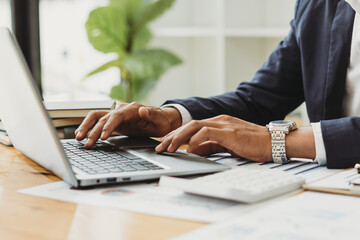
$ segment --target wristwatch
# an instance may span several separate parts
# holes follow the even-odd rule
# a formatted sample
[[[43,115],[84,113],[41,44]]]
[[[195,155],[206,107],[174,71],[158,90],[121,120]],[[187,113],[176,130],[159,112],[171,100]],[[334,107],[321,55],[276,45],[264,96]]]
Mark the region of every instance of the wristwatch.
[[[289,162],[289,161],[286,156],[285,141],[285,135],[292,131],[296,130],[297,126],[295,122],[291,121],[283,120],[279,120],[277,121],[273,121],[266,125],[271,135],[272,151],[272,156],[274,163],[280,164],[284,164]]]

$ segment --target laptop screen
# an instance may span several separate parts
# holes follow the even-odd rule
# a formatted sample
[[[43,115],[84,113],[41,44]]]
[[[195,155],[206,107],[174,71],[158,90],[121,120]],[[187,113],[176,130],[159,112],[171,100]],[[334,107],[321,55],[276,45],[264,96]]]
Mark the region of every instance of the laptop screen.
[[[24,154],[73,185],[77,186],[75,177],[66,158],[53,126],[41,100],[39,92],[30,74],[21,52],[15,40],[8,29],[4,28],[0,28],[0,109],[0,117],[14,146]]]

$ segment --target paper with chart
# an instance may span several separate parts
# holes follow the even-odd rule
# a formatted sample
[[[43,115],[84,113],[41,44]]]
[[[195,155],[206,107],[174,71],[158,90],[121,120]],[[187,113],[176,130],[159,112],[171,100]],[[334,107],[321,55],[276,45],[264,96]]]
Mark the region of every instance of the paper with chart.
[[[343,189],[350,190],[352,186],[351,185],[352,182],[360,179],[360,176],[355,169],[348,169],[321,180],[314,183],[309,184],[309,186],[314,187],[322,188],[326,188]]]
[[[19,192],[37,196],[78,203],[109,207],[120,208],[126,210],[155,215],[205,222],[214,222],[226,218],[235,216],[263,205],[269,204],[273,199],[255,204],[243,204],[227,201],[186,194],[179,190],[157,187],[156,181],[150,184],[143,184],[136,183],[104,188],[96,188],[89,190],[72,190],[69,185],[64,182],[57,182],[21,190]],[[284,165],[280,165],[272,163],[260,164],[237,158],[233,158],[226,154],[219,154],[210,158],[213,160],[234,167],[243,167],[263,169],[280,169],[302,175],[309,181],[333,174],[335,172],[318,165],[316,163],[302,162],[295,162]]]
[[[193,195],[186,194],[179,190],[157,187],[156,184],[132,184],[103,188],[99,188],[88,190],[73,190],[67,183],[60,181],[18,191],[21,193],[72,202],[99,206],[119,208],[125,210],[154,215],[177,218],[188,220],[206,222],[214,222],[223,219],[227,219],[265,204],[269,203],[269,201],[255,204],[241,204],[234,202],[215,199],[211,199]]]
[[[354,169],[347,169],[335,174],[328,177],[315,182],[309,183],[304,185],[304,188],[308,190],[323,192],[334,193],[348,195],[360,196],[360,174]]]
[[[284,165],[276,164],[272,162],[266,163],[259,163],[239,158],[230,157],[229,154],[217,154],[214,156],[208,158],[212,160],[232,167],[233,168],[242,167],[260,169],[275,169],[285,171],[296,175],[300,175],[305,178],[307,183],[313,182],[332,175],[336,173],[340,172],[343,170],[335,169],[327,169],[326,166],[319,166],[318,164],[307,159],[302,159],[296,160]]]
[[[240,215],[227,221],[206,226],[187,234],[175,238],[172,240],[189,240],[196,239],[219,240],[248,239],[261,239],[274,240],[285,239],[308,240],[318,240],[359,239],[358,229],[358,224],[360,221],[360,211],[358,210],[359,198],[353,197],[329,194],[311,192],[307,192],[294,197],[284,199],[274,204],[269,205],[251,212],[244,215]]]

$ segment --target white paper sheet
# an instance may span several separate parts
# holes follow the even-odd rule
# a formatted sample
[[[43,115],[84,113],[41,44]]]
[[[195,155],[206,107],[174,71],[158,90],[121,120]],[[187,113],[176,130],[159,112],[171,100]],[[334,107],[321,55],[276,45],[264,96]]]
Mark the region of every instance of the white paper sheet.
[[[206,222],[214,222],[223,219],[227,219],[258,207],[269,203],[274,200],[253,204],[241,204],[234,202],[208,198],[186,194],[179,190],[170,189],[161,187],[156,187],[155,184],[135,184],[102,188],[97,188],[89,190],[72,190],[69,184],[62,181],[21,190],[18,192],[32,195],[72,202],[100,206],[118,208],[131,211],[154,215],[177,218],[188,220]]]
[[[278,240],[285,239],[308,240],[355,239],[359,239],[358,229],[358,225],[360,221],[359,198],[346,196],[307,192],[300,195],[282,200],[277,203],[267,206],[237,217],[225,222],[209,225],[184,235],[174,238],[174,240],[191,240],[196,239],[219,240],[248,239],[257,239]]]
[[[71,202],[87,204],[100,206],[111,207],[148,214],[205,222],[212,222],[238,215],[245,212],[277,200],[272,199],[260,203],[252,204],[239,204],[239,203],[186,194],[179,190],[156,187],[156,183],[150,184],[136,184],[136,183],[105,188],[97,188],[89,190],[72,190],[68,184],[64,182],[57,182],[18,191],[27,194]],[[262,164],[231,157],[227,154],[218,154],[210,159],[236,168],[241,167],[264,169],[270,169],[272,168],[287,171],[291,170],[293,174],[299,174],[305,177],[307,182],[327,176],[331,175],[338,170],[330,170],[320,166],[315,163],[297,162],[293,162],[285,165],[280,165],[272,163]],[[280,198],[286,197],[282,195]]]
[[[344,170],[329,177],[323,179],[314,183],[309,184],[309,186],[324,188],[328,188],[345,189],[350,190],[351,186],[351,182],[355,180],[359,180],[360,176],[355,169],[347,169],[349,170]]]

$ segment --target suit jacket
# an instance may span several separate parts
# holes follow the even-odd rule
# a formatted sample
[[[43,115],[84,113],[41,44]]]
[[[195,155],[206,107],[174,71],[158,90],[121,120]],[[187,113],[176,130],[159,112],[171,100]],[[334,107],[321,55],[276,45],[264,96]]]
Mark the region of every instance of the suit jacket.
[[[204,98],[193,97],[188,99],[167,101],[166,104],[175,103],[183,105],[190,113],[194,119],[203,119],[222,114],[226,114],[259,124],[264,125],[273,120],[283,119],[289,113],[305,101],[311,123],[321,121],[321,125],[326,152],[328,168],[342,168],[353,167],[356,162],[360,162],[360,117],[343,117],[343,103],[346,79],[350,56],[352,32],[355,12],[350,5],[343,0],[298,0],[296,4],[295,16],[291,23],[291,29],[288,35],[275,49],[250,82],[241,83],[235,91],[212,97]]]

